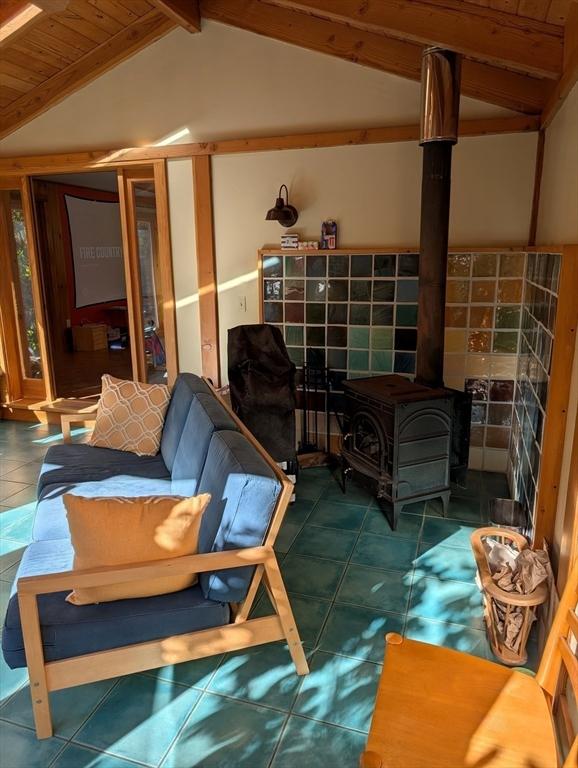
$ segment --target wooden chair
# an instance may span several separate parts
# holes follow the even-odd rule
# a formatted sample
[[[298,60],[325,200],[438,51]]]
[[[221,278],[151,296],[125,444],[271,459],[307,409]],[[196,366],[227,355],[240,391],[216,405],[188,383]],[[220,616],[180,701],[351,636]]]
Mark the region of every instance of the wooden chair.
[[[366,751],[360,758],[360,768],[554,768],[563,764],[564,768],[576,768],[578,753],[578,739],[573,730],[570,699],[578,697],[578,661],[576,657],[578,638],[578,561],[568,581],[552,626],[536,677],[501,665],[452,650],[402,638],[396,634],[387,634],[387,649]],[[562,723],[557,734],[554,722]],[[560,756],[562,752],[568,753],[565,762]]]

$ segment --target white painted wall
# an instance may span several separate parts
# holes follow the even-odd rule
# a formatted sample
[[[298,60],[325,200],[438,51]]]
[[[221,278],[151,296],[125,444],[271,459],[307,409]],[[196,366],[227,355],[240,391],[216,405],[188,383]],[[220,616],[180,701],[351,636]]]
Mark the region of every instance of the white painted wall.
[[[222,370],[226,372],[226,342],[228,329],[242,323],[258,322],[257,249],[267,243],[277,244],[283,229],[275,222],[265,222],[265,212],[273,205],[279,186],[285,182],[289,188],[291,201],[299,210],[299,220],[292,230],[300,233],[303,239],[318,239],[322,220],[332,216],[339,223],[339,243],[343,246],[417,246],[419,239],[419,225],[422,152],[416,142],[383,145],[217,156],[213,158],[213,186]],[[536,135],[527,134],[461,139],[454,151],[450,245],[502,245],[526,242],[530,216]],[[241,307],[246,297],[247,312]]]
[[[552,122],[546,131],[544,159],[537,233],[537,243],[546,245],[578,243],[578,84],[576,84]]]
[[[2,141],[1,154],[8,155],[97,148],[113,148],[151,144],[178,133],[180,142],[347,127],[415,123],[419,113],[419,84],[391,75],[213,22],[204,22],[201,34],[192,35],[181,29],[177,29],[89,84]],[[460,111],[465,118],[513,114],[507,110],[463,97]]]

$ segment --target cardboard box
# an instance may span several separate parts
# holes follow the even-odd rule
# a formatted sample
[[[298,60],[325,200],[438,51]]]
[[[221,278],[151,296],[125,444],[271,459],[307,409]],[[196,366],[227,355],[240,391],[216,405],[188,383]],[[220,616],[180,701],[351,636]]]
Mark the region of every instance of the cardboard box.
[[[75,351],[92,351],[108,349],[107,325],[94,323],[80,326],[73,326],[72,330],[73,340],[73,347]]]

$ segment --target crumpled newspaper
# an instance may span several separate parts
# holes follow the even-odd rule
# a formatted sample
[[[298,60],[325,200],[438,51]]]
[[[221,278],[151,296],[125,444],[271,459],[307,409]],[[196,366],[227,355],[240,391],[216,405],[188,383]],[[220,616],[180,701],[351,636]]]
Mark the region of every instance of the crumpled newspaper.
[[[547,551],[526,548],[520,551],[511,546],[489,538],[484,541],[488,562],[493,580],[499,588],[507,592],[516,592],[520,594],[530,594],[541,584],[551,578],[552,573]],[[494,599],[492,603],[493,618],[499,633],[504,639],[504,645],[515,652],[520,632],[524,623],[524,608],[503,603]],[[533,613],[532,621],[536,619]]]

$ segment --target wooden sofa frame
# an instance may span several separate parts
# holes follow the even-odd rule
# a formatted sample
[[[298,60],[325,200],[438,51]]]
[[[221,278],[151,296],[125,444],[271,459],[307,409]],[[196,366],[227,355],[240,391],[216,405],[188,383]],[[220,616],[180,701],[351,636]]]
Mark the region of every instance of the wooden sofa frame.
[[[308,666],[273,547],[293,492],[293,485],[265,450],[208,382],[213,393],[236,423],[239,429],[260,454],[275,474],[282,487],[263,545],[250,548],[193,555],[153,562],[71,571],[19,578],[17,590],[36,732],[38,739],[49,738],[53,732],[49,698],[49,692],[88,683],[281,640],[285,640],[298,675],[308,675]],[[257,566],[243,603],[231,605],[234,620],[227,625],[49,662],[44,659],[37,599],[40,594],[125,582],[248,566]],[[267,591],[275,612],[267,617],[248,619],[261,582]],[[63,435],[69,441],[71,423],[94,420],[95,413],[63,414]]]

